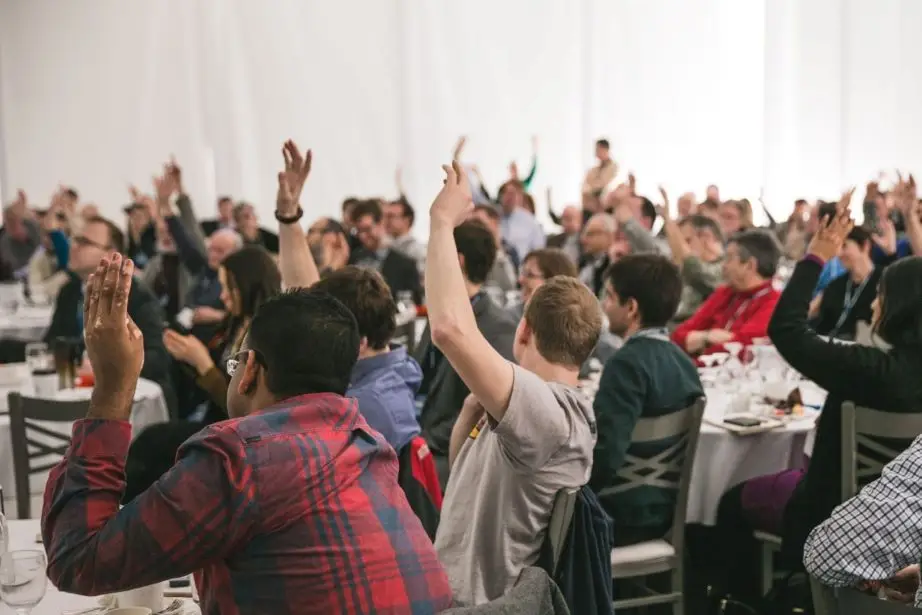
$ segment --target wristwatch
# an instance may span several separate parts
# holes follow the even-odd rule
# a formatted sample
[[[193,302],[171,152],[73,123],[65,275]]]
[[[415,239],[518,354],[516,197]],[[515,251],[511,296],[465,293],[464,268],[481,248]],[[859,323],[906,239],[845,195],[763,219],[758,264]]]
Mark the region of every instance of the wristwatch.
[[[292,224],[297,222],[301,219],[303,215],[303,209],[299,206],[296,213],[291,216],[282,216],[276,209],[275,216],[277,221],[283,224]]]

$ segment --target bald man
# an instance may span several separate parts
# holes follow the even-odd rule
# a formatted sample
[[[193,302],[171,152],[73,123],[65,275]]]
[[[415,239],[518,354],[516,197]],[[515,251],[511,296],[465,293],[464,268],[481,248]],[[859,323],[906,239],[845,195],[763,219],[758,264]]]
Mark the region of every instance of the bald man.
[[[561,249],[567,254],[574,263],[578,263],[582,255],[582,248],[580,240],[580,235],[583,222],[583,211],[575,205],[567,205],[559,218],[559,223],[562,228],[562,232],[548,237],[547,246]]]

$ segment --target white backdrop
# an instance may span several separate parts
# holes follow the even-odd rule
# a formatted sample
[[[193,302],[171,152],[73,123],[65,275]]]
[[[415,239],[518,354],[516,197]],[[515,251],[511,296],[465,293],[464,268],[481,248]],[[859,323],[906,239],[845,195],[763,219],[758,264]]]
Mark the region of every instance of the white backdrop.
[[[6,0],[0,3],[0,173],[4,202],[21,186],[36,204],[45,201],[59,181],[72,184],[110,216],[117,217],[130,181],[147,188],[151,174],[171,152],[180,160],[200,216],[211,215],[217,194],[252,200],[269,226],[282,140],[290,136],[315,150],[315,169],[304,199],[312,215],[337,214],[343,196],[394,195],[393,171],[401,165],[409,194],[419,213],[418,233],[426,233],[425,212],[458,134],[469,135],[465,160],[476,161],[494,190],[512,158],[526,171],[532,134],[539,135],[539,169],[533,190],[543,217],[545,188],[552,187],[557,206],[576,199],[583,170],[591,164],[593,139],[606,135],[622,168],[635,170],[641,190],[653,196],[659,182],[675,193],[719,183],[725,196],[765,196],[769,209],[783,217],[794,197],[833,197],[846,183],[862,183],[882,168],[922,169],[922,1],[906,0],[472,0],[462,3],[427,0],[163,0],[155,2]]]

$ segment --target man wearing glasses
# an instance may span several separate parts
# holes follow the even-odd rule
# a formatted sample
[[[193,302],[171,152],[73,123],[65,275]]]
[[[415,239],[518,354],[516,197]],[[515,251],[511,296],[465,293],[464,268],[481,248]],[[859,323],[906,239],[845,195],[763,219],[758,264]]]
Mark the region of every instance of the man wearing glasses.
[[[84,290],[87,278],[106,254],[113,251],[122,252],[124,248],[124,235],[116,225],[107,219],[97,216],[88,219],[80,232],[71,239],[68,267],[70,279],[58,295],[51,323],[45,337],[46,343],[53,344],[59,338],[68,338],[81,341],[84,335],[83,324]],[[155,382],[161,386],[170,414],[174,415],[176,411],[176,399],[170,377],[170,358],[163,344],[162,337],[164,318],[161,308],[151,291],[137,281],[132,286],[128,304],[128,312],[144,335],[145,362],[140,376]]]

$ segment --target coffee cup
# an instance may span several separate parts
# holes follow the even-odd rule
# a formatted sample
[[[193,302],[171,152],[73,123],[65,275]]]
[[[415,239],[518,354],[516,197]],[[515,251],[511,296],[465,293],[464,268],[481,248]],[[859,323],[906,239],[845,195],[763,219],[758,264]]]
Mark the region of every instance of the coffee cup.
[[[151,585],[137,588],[116,594],[118,605],[120,608],[133,607],[143,607],[150,610],[150,612],[159,612],[163,607],[164,582]]]

